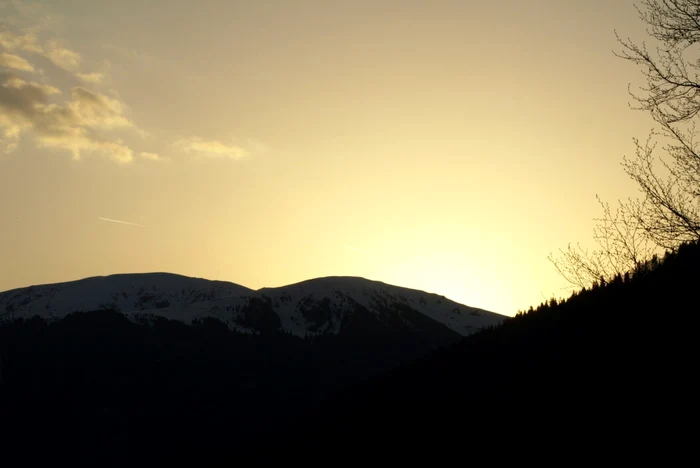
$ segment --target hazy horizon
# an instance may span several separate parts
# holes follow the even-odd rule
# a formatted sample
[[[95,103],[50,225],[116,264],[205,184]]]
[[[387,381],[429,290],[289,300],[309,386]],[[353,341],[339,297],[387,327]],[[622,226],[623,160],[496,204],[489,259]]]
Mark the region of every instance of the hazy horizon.
[[[571,242],[590,246],[594,217],[601,215],[596,195],[611,203],[638,193],[620,166],[623,156],[634,154],[633,138],[645,138],[654,123],[648,115],[629,109],[628,83],[640,80],[636,69],[612,54],[619,49],[614,32],[640,41],[647,38],[631,0],[462,2],[330,1],[124,1],[107,4],[82,0],[33,2],[0,0],[0,222],[0,290],[124,273],[164,272],[236,283],[254,289],[280,286],[325,276],[355,276],[442,295],[459,303],[507,315],[568,291],[546,256]]]

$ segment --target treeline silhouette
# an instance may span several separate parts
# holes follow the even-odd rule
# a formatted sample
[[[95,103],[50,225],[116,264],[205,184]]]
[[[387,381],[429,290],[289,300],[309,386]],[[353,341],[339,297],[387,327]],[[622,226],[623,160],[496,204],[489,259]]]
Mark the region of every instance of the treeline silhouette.
[[[93,466],[126,466],[173,461],[207,465],[247,449],[253,441],[262,441],[285,419],[301,417],[307,409],[330,391],[413,360],[440,346],[452,344],[459,336],[445,333],[426,334],[404,329],[377,327],[371,330],[349,330],[341,336],[321,336],[303,339],[277,330],[250,336],[230,331],[225,324],[211,317],[189,324],[157,317],[136,324],[114,310],[73,313],[51,324],[40,318],[20,319],[0,326],[0,359],[3,367],[0,388],[0,439],[5,447],[16,449],[37,463],[67,458],[72,463],[84,462]],[[7,456],[8,451],[0,451],[0,457]]]
[[[573,293],[566,301],[549,300],[494,327],[466,338],[452,347],[439,350],[413,364],[387,372],[368,383],[347,387],[317,407],[292,433],[287,427],[279,433],[299,435],[292,440],[286,435],[277,439],[280,444],[288,441],[290,447],[310,440],[325,450],[364,459],[383,455],[395,461],[413,459],[422,448],[436,455],[461,450],[461,454],[479,461],[485,453],[492,462],[505,454],[513,458],[537,451],[543,457],[562,453],[561,462],[574,462],[582,457],[618,455],[627,460],[647,456],[660,445],[669,449],[663,458],[668,462],[691,437],[684,421],[697,411],[697,385],[695,381],[698,341],[695,325],[700,287],[700,243],[687,243],[662,258],[653,258],[629,273]]]

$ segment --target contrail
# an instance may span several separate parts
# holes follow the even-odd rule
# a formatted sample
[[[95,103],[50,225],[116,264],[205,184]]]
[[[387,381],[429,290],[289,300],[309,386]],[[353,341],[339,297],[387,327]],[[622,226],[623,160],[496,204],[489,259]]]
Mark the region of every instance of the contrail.
[[[147,227],[144,225],[123,221],[105,218],[99,217],[96,219],[101,220],[116,223],[129,225],[141,227]]]

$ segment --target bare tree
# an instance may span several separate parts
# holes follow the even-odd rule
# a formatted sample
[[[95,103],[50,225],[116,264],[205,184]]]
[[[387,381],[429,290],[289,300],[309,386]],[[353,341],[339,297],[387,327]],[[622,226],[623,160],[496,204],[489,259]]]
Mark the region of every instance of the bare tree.
[[[583,288],[595,283],[611,281],[619,274],[644,272],[655,261],[660,249],[675,249],[685,242],[700,240],[700,152],[696,122],[700,113],[700,0],[643,0],[637,10],[640,18],[647,26],[647,32],[657,44],[652,53],[645,43],[637,44],[628,39],[624,40],[615,32],[623,51],[615,55],[640,67],[646,84],[630,94],[637,103],[635,109],[648,112],[660,126],[660,130],[652,130],[644,145],[635,139],[636,152],[634,157],[622,159],[624,171],[637,185],[642,197],[621,202],[613,216],[608,204],[599,200],[603,208],[603,217],[598,219],[593,235],[598,247],[592,251],[570,245],[556,257],[550,254],[549,259],[561,275],[572,285]],[[657,158],[653,155],[660,140],[666,141],[663,147],[666,158]]]
[[[617,276],[633,271],[653,257],[655,247],[640,224],[638,210],[643,207],[631,200],[626,203],[619,202],[614,214],[608,204],[597,197],[603,211],[603,216],[595,219],[596,223],[592,237],[598,246],[595,250],[583,249],[578,243],[575,248],[569,244],[566,250],[560,250],[560,256],[556,257],[552,254],[548,257],[562,277],[575,286],[582,288],[588,287],[597,282],[610,282]]]
[[[700,239],[700,149],[697,142],[696,120],[700,111],[700,13],[700,0],[643,0],[641,9],[637,7],[640,19],[647,25],[647,33],[658,43],[652,53],[644,42],[639,45],[616,35],[623,49],[616,55],[639,66],[647,84],[635,92],[629,92],[638,105],[636,109],[648,112],[660,126],[660,131],[653,130],[644,145],[635,139],[636,157],[624,159],[623,166],[625,171],[638,185],[643,197],[630,203],[629,211],[635,214],[637,223],[656,244],[665,248],[673,249],[683,242]],[[656,159],[653,154],[659,140],[667,141],[663,148],[667,157]]]
[[[700,239],[700,152],[696,122],[700,117],[700,0],[641,0],[641,7],[635,7],[655,45],[652,49],[644,42],[638,44],[629,39],[624,40],[614,32],[623,49],[615,55],[640,67],[645,84],[635,91],[628,90],[637,104],[634,109],[648,112],[661,129],[652,130],[644,144],[635,138],[636,153],[632,158],[625,157],[622,164],[624,171],[637,184],[641,197],[619,204],[614,216],[607,204],[603,203],[603,217],[598,219],[593,235],[598,247],[592,251],[569,245],[567,250],[560,250],[561,257],[548,256],[560,274],[573,285],[584,288],[592,283],[609,281],[618,274],[631,273],[646,265],[660,249],[674,249],[684,242]],[[655,157],[658,142],[662,142],[663,157]]]

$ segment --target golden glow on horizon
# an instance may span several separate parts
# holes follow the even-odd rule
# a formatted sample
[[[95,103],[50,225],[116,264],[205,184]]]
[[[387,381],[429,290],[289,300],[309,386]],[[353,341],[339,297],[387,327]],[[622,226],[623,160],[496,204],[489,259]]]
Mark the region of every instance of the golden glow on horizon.
[[[433,2],[402,4],[379,0],[350,2],[262,2],[168,2],[168,9],[153,9],[133,0],[111,5],[79,0],[67,6],[56,0],[17,10],[18,3],[0,2],[0,16],[11,18],[0,32],[0,74],[7,73],[0,99],[0,290],[115,273],[161,271],[230,281],[254,288],[282,285],[320,276],[351,275],[433,292],[466,304],[509,315],[561,293],[565,285],[545,257],[570,242],[588,242],[597,208],[596,193],[609,200],[635,194],[619,165],[622,156],[633,151],[632,137],[646,135],[651,122],[628,108],[627,83],[636,79],[636,71],[613,56],[615,27],[624,35],[645,38],[631,1]]]

